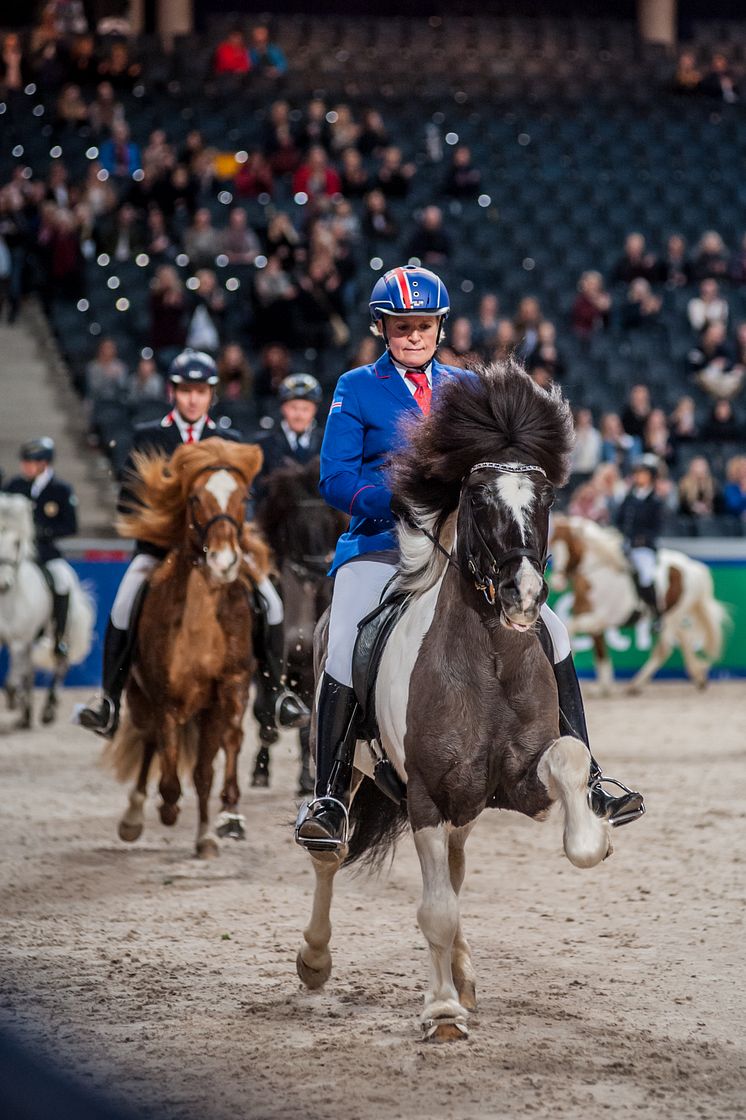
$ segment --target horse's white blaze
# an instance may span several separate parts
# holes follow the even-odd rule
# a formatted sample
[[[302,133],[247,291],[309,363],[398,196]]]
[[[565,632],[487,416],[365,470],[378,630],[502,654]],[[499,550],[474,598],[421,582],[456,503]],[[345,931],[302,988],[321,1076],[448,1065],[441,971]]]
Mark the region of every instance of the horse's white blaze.
[[[541,592],[543,584],[542,576],[526,557],[524,557],[516,574],[516,581],[521,601],[521,606],[524,611],[534,609],[537,599]]]
[[[384,750],[402,779],[406,780],[404,752],[404,739],[406,731],[406,714],[409,692],[409,684],[422,642],[432,623],[444,571],[436,583],[414,600],[392,633],[384,649],[376,685],[376,711]]]
[[[585,745],[579,740],[570,736],[563,736],[554,742],[542,756],[537,769],[537,775],[553,799],[561,801],[564,810],[565,820],[563,839],[565,852],[569,860],[576,866],[584,868],[596,866],[610,851],[610,825],[597,816],[589,806],[587,792],[590,767],[590,755]]]
[[[533,483],[524,475],[520,474],[503,474],[498,477],[497,484],[498,493],[502,502],[509,508],[519,528],[522,540],[525,545],[526,533],[526,518],[535,496]]]
[[[225,470],[220,470],[213,473],[206,484],[205,489],[211,493],[215,498],[222,512],[224,512],[227,508],[230,497],[237,488],[238,484],[232,473]]]

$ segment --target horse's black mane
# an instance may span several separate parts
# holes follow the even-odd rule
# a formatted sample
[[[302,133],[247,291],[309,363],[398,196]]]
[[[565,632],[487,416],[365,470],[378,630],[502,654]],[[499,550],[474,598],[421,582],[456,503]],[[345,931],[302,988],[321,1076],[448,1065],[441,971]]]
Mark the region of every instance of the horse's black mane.
[[[570,408],[558,385],[546,390],[537,385],[518,362],[512,358],[488,364],[463,377],[455,377],[441,384],[428,417],[416,419],[409,429],[406,447],[391,456],[388,464],[389,478],[394,493],[403,503],[443,517],[457,507],[463,478],[476,463],[483,461],[511,461],[534,463],[543,468],[551,484],[561,487],[567,478],[574,433]]]

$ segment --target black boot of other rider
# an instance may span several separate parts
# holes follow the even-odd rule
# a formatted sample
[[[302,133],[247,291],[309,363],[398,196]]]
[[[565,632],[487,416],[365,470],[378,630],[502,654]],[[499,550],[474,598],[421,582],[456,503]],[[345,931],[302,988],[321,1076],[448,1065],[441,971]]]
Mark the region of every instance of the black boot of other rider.
[[[355,742],[357,703],[353,689],[324,674],[317,712],[317,735],[315,799],[303,809],[296,826],[296,841],[310,851],[336,850],[345,843],[347,831],[347,808]]]

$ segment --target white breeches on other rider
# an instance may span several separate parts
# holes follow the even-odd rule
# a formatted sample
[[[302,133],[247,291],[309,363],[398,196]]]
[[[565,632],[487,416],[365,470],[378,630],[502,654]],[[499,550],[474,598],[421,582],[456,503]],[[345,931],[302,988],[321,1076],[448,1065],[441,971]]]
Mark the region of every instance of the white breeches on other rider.
[[[325,672],[340,684],[350,687],[352,683],[352,660],[359,622],[379,604],[385,587],[397,571],[396,563],[392,561],[392,552],[369,554],[349,561],[339,568],[335,576],[329,623],[328,648]],[[551,637],[555,664],[565,660],[571,653],[570,639],[565,625],[545,603],[541,609],[541,616]],[[376,554],[381,559],[372,559]]]
[[[134,603],[140,588],[149,575],[160,562],[158,557],[142,553],[135,556],[125,572],[117,592],[111,611],[111,622],[118,630],[127,630],[130,624]],[[282,601],[274,586],[266,576],[258,585],[258,590],[267,603],[267,621],[271,626],[283,622],[284,614]]]
[[[71,593],[76,583],[76,577],[74,572],[69,564],[64,558],[58,557],[50,560],[44,565],[49,573],[56,593],[60,595]]]
[[[648,587],[653,585],[655,581],[656,567],[656,553],[654,549],[646,547],[637,547],[631,549],[630,554],[631,560],[635,570],[640,587]]]

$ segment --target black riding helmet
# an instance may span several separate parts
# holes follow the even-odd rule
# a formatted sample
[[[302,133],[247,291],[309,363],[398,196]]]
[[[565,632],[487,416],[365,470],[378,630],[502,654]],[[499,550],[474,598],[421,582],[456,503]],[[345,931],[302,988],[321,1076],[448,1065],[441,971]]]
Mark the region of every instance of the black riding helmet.
[[[49,437],[43,437],[35,439],[29,440],[20,447],[19,453],[19,457],[22,461],[45,462],[50,463],[54,460],[55,448],[54,440]]]
[[[312,375],[302,373],[288,375],[280,384],[278,390],[278,397],[281,404],[294,400],[306,400],[316,405],[320,404],[322,397],[321,385]]]
[[[168,380],[172,386],[181,386],[193,384],[206,384],[212,387],[218,385],[219,377],[215,362],[208,354],[187,348],[172,361],[168,373]]]

